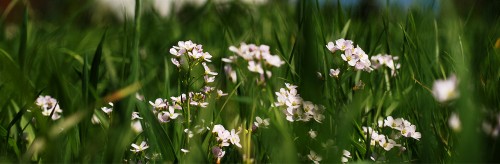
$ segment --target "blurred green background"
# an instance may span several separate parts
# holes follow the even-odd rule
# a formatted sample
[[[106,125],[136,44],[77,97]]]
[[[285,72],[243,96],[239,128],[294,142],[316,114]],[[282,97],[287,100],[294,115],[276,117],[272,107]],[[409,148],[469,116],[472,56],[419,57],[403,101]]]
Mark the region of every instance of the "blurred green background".
[[[125,0],[74,1],[66,0],[1,0],[0,5],[1,20],[0,28],[0,162],[89,162],[139,162],[129,150],[131,143],[146,137],[151,145],[150,154],[161,153],[161,157],[148,160],[189,163],[214,162],[208,155],[211,148],[203,147],[210,134],[196,136],[191,151],[187,156],[180,153],[183,130],[181,123],[159,125],[154,115],[148,113],[151,107],[147,102],[159,97],[166,98],[179,95],[179,75],[170,61],[169,49],[179,41],[190,40],[203,45],[204,50],[213,55],[212,65],[219,73],[217,87],[227,92],[235,91],[235,95],[215,103],[197,113],[201,119],[234,128],[251,123],[248,111],[253,110],[258,115],[271,119],[271,127],[258,132],[252,139],[252,156],[258,163],[281,162],[310,162],[305,156],[312,148],[323,157],[323,162],[338,163],[343,149],[349,150],[355,161],[369,161],[371,153],[358,140],[363,138],[359,131],[361,126],[372,126],[378,119],[390,115],[410,120],[422,134],[421,141],[411,140],[406,141],[407,149],[404,153],[393,152],[385,154],[388,162],[499,162],[499,137],[483,132],[484,123],[500,124],[500,68],[500,1],[492,0],[395,1],[391,0],[332,0],[216,1],[141,1],[142,6],[134,8],[135,1]],[[287,64],[276,70],[266,87],[254,86],[250,78],[240,80],[241,85],[232,84],[223,73],[224,64],[219,60],[234,54],[227,49],[232,45],[238,46],[241,42],[270,45],[272,53],[280,56]],[[387,53],[400,58],[401,68],[398,75],[386,81],[383,69],[370,73],[344,70],[340,79],[327,78],[328,69],[341,67],[343,62],[337,54],[333,55],[325,47],[326,43],[341,38],[351,39],[371,56],[381,53]],[[284,86],[285,82],[296,84],[303,99],[326,106],[326,120],[322,123],[286,122],[283,115],[271,106],[275,92]],[[428,90],[436,79],[446,78],[455,73],[460,81],[460,98],[448,104],[439,104]],[[58,100],[63,110],[63,120],[53,121],[26,111],[35,109],[34,101],[40,95],[50,95]],[[97,126],[90,123],[91,114],[111,99],[115,100],[115,110],[108,126]],[[136,110],[145,118],[143,124],[145,131],[139,135],[130,131],[130,114]],[[231,147],[222,162],[241,163],[245,151]],[[462,130],[454,133],[448,126],[448,119],[452,112],[459,113],[462,123]],[[141,87],[121,97],[114,95],[118,90],[125,91],[139,82]],[[318,137],[312,141],[306,133],[311,129],[318,131]],[[135,91],[145,96],[145,102],[135,100]],[[332,148],[322,148],[321,144],[329,140],[334,142]],[[364,84],[364,89],[353,90],[360,79]],[[211,117],[221,111],[222,120]],[[167,10],[158,10],[160,4],[167,6]],[[325,78],[318,78],[316,72],[322,73]],[[101,60],[94,63],[97,55]]]

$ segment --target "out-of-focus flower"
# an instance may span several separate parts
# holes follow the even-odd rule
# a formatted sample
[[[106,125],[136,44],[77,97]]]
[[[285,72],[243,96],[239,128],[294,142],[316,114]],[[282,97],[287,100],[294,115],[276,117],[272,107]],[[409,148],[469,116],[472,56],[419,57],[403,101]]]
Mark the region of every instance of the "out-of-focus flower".
[[[56,120],[60,118],[61,117],[61,113],[63,112],[58,103],[58,101],[50,96],[43,96],[41,95],[36,99],[35,104],[41,108],[42,112],[41,112],[43,116],[51,116],[52,121],[53,120]]]
[[[311,129],[310,129],[309,133],[308,131],[310,137],[313,139],[315,139],[317,135],[317,132]]]
[[[242,147],[240,143],[240,139],[238,135],[239,133],[240,132],[235,132],[235,129],[232,129],[230,135],[230,142],[235,145],[241,148]]]
[[[154,103],[150,101],[149,100],[149,104],[151,104],[152,105],[154,109],[161,110],[166,108],[168,102],[167,101],[162,99],[163,98],[157,98]]]
[[[143,118],[139,116],[139,112],[134,112],[133,111],[131,120],[134,120],[143,119]]]
[[[237,75],[235,69],[234,71],[231,65],[225,65],[224,68],[224,70],[226,74],[231,80],[234,83],[236,83],[237,79]]]
[[[343,154],[341,158],[341,162],[343,163],[347,163],[348,162],[348,158],[352,158],[351,155],[351,153],[349,151],[345,150],[343,150]]]
[[[338,78],[338,76],[340,73],[340,69],[330,69],[329,72],[330,77],[334,77]]]
[[[394,76],[396,75],[397,69],[398,69],[402,66],[398,63],[395,62],[399,59],[397,56],[392,56],[387,54],[381,55],[383,54],[379,54],[371,57],[371,61],[373,62],[372,68],[377,69],[384,65],[390,69],[391,69],[391,75]]]
[[[206,75],[213,75],[214,76],[219,74],[216,72],[212,72],[205,62],[202,62],[203,68],[204,66],[205,74]]]
[[[456,131],[454,132],[459,132],[461,129],[461,122],[459,117],[456,113],[452,113],[449,118],[448,120],[448,124],[452,130]]]
[[[272,55],[270,52],[270,47],[266,45],[260,45],[241,43],[240,47],[230,46],[229,50],[235,53],[236,55],[227,58],[223,58],[222,61],[226,63],[225,70],[226,73],[232,80],[234,83],[236,80],[236,73],[230,64],[236,64],[238,58],[240,57],[244,59],[247,63],[247,69],[251,72],[258,73],[259,75],[257,81],[259,84],[263,84],[266,76],[270,78],[272,74],[271,69],[273,67],[279,67],[286,62],[282,61],[278,55]]]
[[[313,151],[311,150],[309,154],[308,153],[307,157],[316,164],[320,164],[319,163],[322,159],[322,157],[317,154]]]
[[[213,147],[212,150],[212,152],[215,158],[220,158],[224,157],[225,153],[225,151],[224,151],[219,147]]]
[[[457,89],[458,85],[458,83],[457,79],[455,75],[451,75],[447,80],[436,80],[434,83],[433,88],[433,92],[432,92],[436,100],[440,102],[446,102],[456,98],[459,96],[459,93]]]
[[[186,153],[191,152],[189,150],[185,149],[181,149],[181,152]]]
[[[132,130],[137,133],[141,133],[143,131],[142,126],[140,120],[144,118],[140,117],[138,112],[133,112],[132,115],[131,121],[132,119],[131,126]]]
[[[228,94],[223,92],[222,90],[217,90],[217,97],[227,96]]]
[[[99,118],[94,114],[93,114],[91,119],[91,123],[94,124],[100,124],[101,123]]]
[[[149,147],[145,141],[142,141],[140,145],[134,144],[136,143],[134,143],[130,145],[134,148],[132,149],[129,150],[135,153],[136,153],[146,150],[148,147],[149,149]]]
[[[261,127],[266,128],[268,127],[270,123],[269,122],[269,118],[263,119],[257,116],[256,119],[256,121],[254,123],[255,126],[260,128]]]
[[[192,131],[188,129],[184,129],[184,132],[187,134],[188,138],[192,138],[194,135]]]
[[[135,94],[136,99],[140,101],[144,101],[145,100],[143,95],[138,93]]]

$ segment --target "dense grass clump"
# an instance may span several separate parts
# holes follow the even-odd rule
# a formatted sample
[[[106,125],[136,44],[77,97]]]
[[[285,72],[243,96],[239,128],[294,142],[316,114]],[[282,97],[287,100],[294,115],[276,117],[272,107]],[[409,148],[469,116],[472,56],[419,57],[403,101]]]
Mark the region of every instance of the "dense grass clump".
[[[11,1],[11,5],[21,8],[13,20],[7,18],[11,9],[3,12],[0,30],[0,163],[26,162],[69,163],[170,162],[193,163],[304,163],[389,162],[393,163],[410,162],[499,162],[500,102],[500,27],[499,3],[493,2],[487,6],[482,3],[466,7],[453,1],[442,1],[405,8],[387,2],[367,8],[363,0],[360,6],[344,5],[342,1],[269,1],[259,5],[236,1],[220,2],[215,0],[199,5],[187,5],[170,12],[170,17],[162,17],[160,12],[149,11],[150,1],[135,0],[135,15],[116,19],[109,16],[93,20],[96,2],[68,4],[76,11],[60,13],[68,16],[63,18],[50,13],[39,18],[30,2]]]

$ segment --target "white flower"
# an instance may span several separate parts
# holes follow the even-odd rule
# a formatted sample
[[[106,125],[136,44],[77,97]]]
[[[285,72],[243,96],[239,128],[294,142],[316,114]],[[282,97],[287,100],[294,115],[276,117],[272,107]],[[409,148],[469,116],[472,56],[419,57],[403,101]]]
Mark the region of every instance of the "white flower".
[[[326,46],[326,48],[332,52],[335,52],[337,50],[334,43],[332,42],[328,42]]]
[[[282,61],[278,55],[265,55],[264,58],[266,61],[266,63],[270,65],[275,67],[279,67],[285,63],[286,62]]]
[[[234,83],[236,83],[237,79],[237,75],[235,70],[232,69],[231,65],[225,65],[224,68],[224,70],[226,74],[231,80]]]
[[[313,139],[315,139],[317,135],[317,132],[312,130],[311,128],[309,132],[308,132],[310,137]]]
[[[348,158],[352,158],[351,155],[351,153],[349,151],[345,150],[343,150],[343,154],[341,158],[341,162],[343,163],[347,163],[348,162]]]
[[[91,123],[94,124],[100,124],[101,123],[99,118],[94,114],[93,114],[91,119]]]
[[[379,145],[387,151],[391,150],[394,146],[399,146],[399,144],[395,144],[397,143],[393,140],[391,139],[386,140],[385,138],[382,140],[380,140]]]
[[[230,56],[227,58],[221,58],[222,61],[226,63],[232,63],[236,62],[237,58],[237,56]]]
[[[417,140],[420,139],[420,133],[416,132],[416,126],[414,125],[409,125],[411,126],[406,126],[401,130],[401,134],[406,137],[411,137],[417,139]],[[417,133],[418,133],[418,135],[414,134]]]
[[[353,49],[354,48],[353,45],[353,41],[349,40],[345,40],[342,38],[337,40],[336,39],[336,43],[335,48],[342,51],[345,51],[349,49]]]
[[[158,114],[158,120],[163,123],[168,122],[172,119],[176,119],[180,114],[179,113],[175,113],[175,110],[173,106],[169,106],[169,111],[164,111]]]
[[[180,115],[179,113],[175,113],[175,110],[173,106],[169,106],[169,110],[168,112],[164,112],[169,116],[170,119],[175,119]]]
[[[344,51],[349,50],[354,48],[353,46],[353,42],[350,40],[346,40],[342,38],[335,41],[335,45],[333,42],[329,42],[326,46],[332,53],[338,50]]]
[[[219,74],[216,72],[212,72],[205,62],[202,62],[203,68],[204,66],[205,74],[206,75],[213,75],[214,76]]]
[[[337,79],[340,72],[340,69],[330,69],[329,73],[330,77],[337,77]]]
[[[344,54],[341,54],[341,58],[345,61],[347,61],[350,66],[355,66],[357,62],[359,59],[354,56],[352,51],[353,50],[349,49],[345,51]]]
[[[143,119],[143,118],[139,116],[139,112],[134,112],[133,111],[131,120]]]
[[[269,118],[265,119],[263,119],[257,116],[256,118],[256,122],[255,120],[254,125],[257,127],[262,127],[267,128],[265,127],[269,126],[270,122],[269,124]]]
[[[218,124],[216,126],[215,124],[213,128],[212,129],[213,134],[214,133],[218,133],[225,130],[225,129],[222,125]]]
[[[171,48],[169,51],[172,55],[179,57],[182,55],[182,54],[178,52],[175,48]]]
[[[323,79],[323,76],[321,72],[316,72],[318,79]]]
[[[186,149],[182,149],[180,150],[184,153],[186,153],[190,152],[190,151]]]
[[[307,157],[316,164],[320,164],[319,163],[322,159],[322,157],[318,155],[313,151],[311,150],[309,154],[308,153]]]
[[[136,153],[146,150],[148,147],[149,149],[149,147],[145,141],[142,141],[140,145],[134,144],[136,143],[131,144],[131,146],[135,149],[131,149],[129,150],[135,153]]]
[[[160,98],[157,98],[154,103],[150,101],[149,100],[149,104],[150,104],[154,107],[152,108],[159,109],[166,108],[167,104],[167,101]]]
[[[211,76],[205,75],[204,77],[205,83],[211,83],[215,81],[215,76]]]
[[[212,150],[212,152],[215,158],[219,158],[219,159],[223,157],[224,157],[225,153],[226,152],[221,149],[222,148],[217,147],[213,147]]]
[[[230,145],[229,141],[230,143],[231,136],[231,132],[230,132],[227,130],[222,130],[224,131],[220,131],[216,134],[218,134],[217,139],[219,142],[220,140],[220,146],[223,147],[228,146]]]
[[[239,133],[240,132],[235,132],[235,129],[232,129],[230,134],[230,138],[229,138],[231,143],[241,148],[242,147],[240,143],[240,139],[238,135]]]
[[[131,122],[131,126],[132,130],[136,133],[141,133],[143,131],[142,126],[139,120],[136,120]]]
[[[201,60],[202,59],[207,62],[211,62],[210,58],[211,59],[212,58],[212,54],[211,56],[208,52],[204,52],[201,56]]]
[[[175,58],[171,58],[171,62],[178,68],[180,68],[180,62]]]
[[[397,69],[399,69],[401,65],[398,63],[395,62],[399,59],[397,56],[392,56],[387,54],[381,55],[383,54],[379,54],[375,56],[372,56],[371,59],[372,63],[373,61],[373,68],[377,69],[382,66],[384,65],[391,69],[391,75],[395,77]]]
[[[188,138],[192,138],[194,135],[192,131],[188,129],[184,129],[184,131],[188,136]]]
[[[217,97],[227,96],[228,94],[223,92],[222,90],[217,90]]]
[[[264,71],[260,63],[256,63],[256,62],[252,60],[253,61],[249,61],[248,63],[248,67],[249,71],[254,72],[261,74],[265,73],[264,72]]]
[[[55,99],[50,96],[43,96],[41,95],[36,99],[35,104],[39,106],[40,107],[42,111],[42,115],[47,116],[51,116],[52,121],[53,120],[56,120],[60,118],[61,116],[60,114],[63,112],[58,103],[56,99]]]
[[[454,132],[459,132],[461,129],[461,124],[459,116],[455,113],[452,113],[450,116],[449,121],[448,119],[448,124],[452,130],[456,131]]]
[[[109,113],[110,115],[113,110],[113,108],[102,107],[101,110],[107,114],[109,115]]]
[[[442,102],[446,102],[453,99],[457,98],[459,96],[459,92],[457,90],[458,83],[455,75],[451,75],[447,80],[437,80],[434,82],[433,89],[433,95],[436,99],[437,101]]]

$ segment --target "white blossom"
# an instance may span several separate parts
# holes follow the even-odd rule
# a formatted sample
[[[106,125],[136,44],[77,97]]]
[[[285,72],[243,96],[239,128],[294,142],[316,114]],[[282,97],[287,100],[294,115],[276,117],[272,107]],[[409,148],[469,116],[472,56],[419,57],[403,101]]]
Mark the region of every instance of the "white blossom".
[[[461,129],[461,122],[459,117],[456,113],[452,113],[449,118],[448,120],[448,124],[452,130],[456,131],[454,132],[459,132]]]
[[[316,164],[320,164],[319,163],[322,159],[322,157],[317,154],[313,151],[311,150],[309,154],[308,153],[307,157]]]
[[[456,98],[459,96],[459,93],[457,89],[458,85],[458,83],[457,79],[455,75],[451,75],[447,80],[436,80],[434,83],[432,93],[436,100],[440,102],[446,102]]]
[[[142,141],[140,145],[134,144],[136,143],[134,143],[130,145],[134,148],[132,149],[129,150],[135,153],[136,153],[146,150],[148,147],[149,149],[149,147],[145,141]]]

